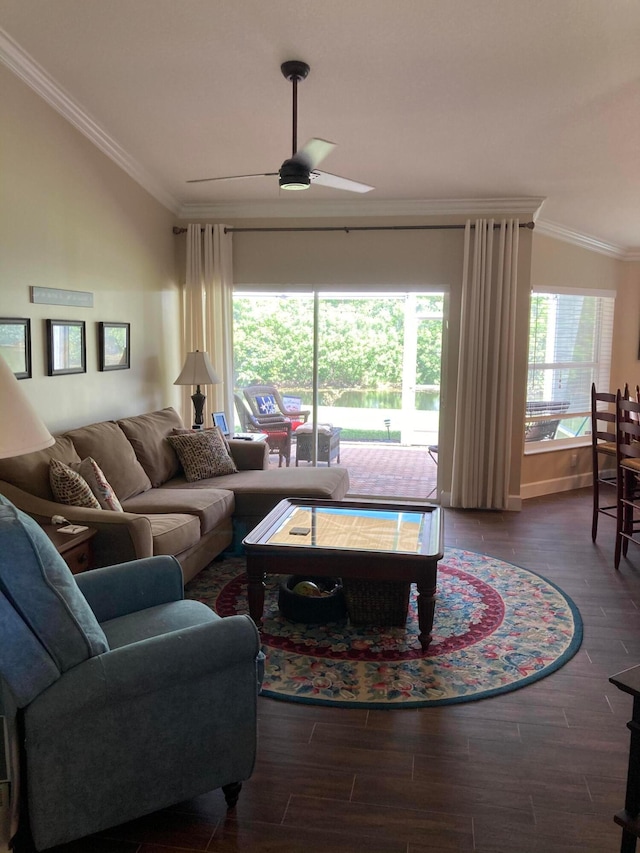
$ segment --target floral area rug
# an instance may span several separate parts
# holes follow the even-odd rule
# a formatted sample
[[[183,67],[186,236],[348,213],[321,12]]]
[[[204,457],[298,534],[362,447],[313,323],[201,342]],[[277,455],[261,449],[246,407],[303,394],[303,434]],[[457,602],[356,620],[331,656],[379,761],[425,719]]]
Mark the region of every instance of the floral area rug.
[[[284,700],[347,707],[374,708],[423,707],[482,699],[523,687],[554,672],[576,653],[582,641],[582,621],[577,607],[557,586],[535,573],[485,555],[458,549],[447,549],[438,569],[438,587],[432,643],[425,654],[419,644],[415,587],[412,583],[406,626],[353,626],[348,620],[322,625],[307,625],[286,620],[278,609],[278,589],[285,576],[268,576],[262,635],[266,664],[262,695]],[[185,597],[203,601],[222,616],[247,613],[245,562],[243,557],[231,557],[208,567],[186,586]]]

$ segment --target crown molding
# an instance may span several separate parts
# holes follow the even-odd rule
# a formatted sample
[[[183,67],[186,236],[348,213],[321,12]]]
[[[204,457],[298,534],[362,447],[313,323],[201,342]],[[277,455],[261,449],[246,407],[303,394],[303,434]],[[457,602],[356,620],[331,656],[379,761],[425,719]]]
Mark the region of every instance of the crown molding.
[[[122,169],[136,182],[173,213],[177,215],[179,208],[178,202],[131,157],[126,152],[73,98],[60,87],[50,75],[17,44],[6,31],[0,28],[0,61],[11,71],[24,82]]]
[[[640,250],[630,250],[619,245],[600,240],[594,237],[580,233],[566,227],[550,221],[538,219],[535,226],[536,233],[547,236],[621,260],[640,260]]]
[[[277,200],[244,202],[228,202],[208,204],[186,203],[180,205],[178,216],[182,219],[191,219],[197,217],[221,219],[265,218],[362,217],[433,216],[459,215],[494,216],[515,216],[534,218],[545,198],[532,197],[514,198],[411,200],[384,200],[361,199],[329,200],[286,198],[281,196]]]

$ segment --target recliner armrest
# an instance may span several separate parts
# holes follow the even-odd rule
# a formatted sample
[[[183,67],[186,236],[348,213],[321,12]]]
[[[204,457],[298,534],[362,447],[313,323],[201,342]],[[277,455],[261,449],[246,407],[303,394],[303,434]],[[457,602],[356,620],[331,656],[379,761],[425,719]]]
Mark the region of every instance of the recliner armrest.
[[[85,597],[99,622],[103,622],[124,615],[169,602],[180,600],[184,597],[182,569],[177,559],[171,556],[156,556],[123,563],[82,573],[75,576],[76,583]]]

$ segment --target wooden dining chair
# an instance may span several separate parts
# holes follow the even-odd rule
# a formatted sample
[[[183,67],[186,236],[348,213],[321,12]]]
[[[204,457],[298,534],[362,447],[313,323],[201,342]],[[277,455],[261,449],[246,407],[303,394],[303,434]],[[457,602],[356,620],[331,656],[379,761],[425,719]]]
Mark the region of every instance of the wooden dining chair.
[[[621,557],[627,554],[629,541],[640,545],[640,517],[636,517],[636,512],[640,510],[640,490],[638,486],[638,478],[640,474],[640,401],[636,392],[636,399],[628,399],[618,390],[616,398],[616,492],[617,496],[616,535],[614,565],[618,570]]]
[[[617,518],[617,498],[611,497],[612,503],[601,504],[601,486],[615,490],[617,482],[616,441],[616,405],[617,393],[597,392],[595,386],[592,382],[591,395],[591,420],[593,493],[592,541],[596,542],[599,513],[613,518]],[[629,386],[627,382],[621,395],[626,399],[630,398]],[[636,385],[635,399],[640,402],[640,386]]]
[[[613,518],[617,518],[617,505],[615,493],[610,492],[611,498],[601,505],[601,487],[616,490],[616,393],[597,392],[595,382],[591,385],[591,424],[593,484],[592,488],[593,502],[592,527],[592,540],[596,542],[599,515],[603,514]],[[625,385],[624,397],[628,397],[628,390]]]

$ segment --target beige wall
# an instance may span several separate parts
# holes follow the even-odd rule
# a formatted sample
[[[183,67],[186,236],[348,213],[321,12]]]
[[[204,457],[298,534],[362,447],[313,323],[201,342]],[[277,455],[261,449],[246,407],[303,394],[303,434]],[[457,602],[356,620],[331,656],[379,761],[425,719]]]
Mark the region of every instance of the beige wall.
[[[618,280],[618,297],[615,316],[615,327],[611,384],[611,389],[623,388],[626,382],[633,387],[640,382],[640,363],[639,359],[640,339],[640,262],[630,262],[622,264]]]
[[[31,318],[32,331],[33,379],[21,380],[21,387],[35,403],[52,432],[106,418],[133,414],[176,403],[176,390],[171,384],[181,368],[178,348],[179,308],[172,226],[174,217],[63,118],[5,68],[0,65],[0,100],[3,114],[0,129],[0,316]],[[87,373],[50,377],[46,376],[45,318],[86,320]],[[125,321],[131,323],[131,370],[98,372],[97,321]],[[93,292],[94,308],[80,308],[30,303],[30,285]]]

